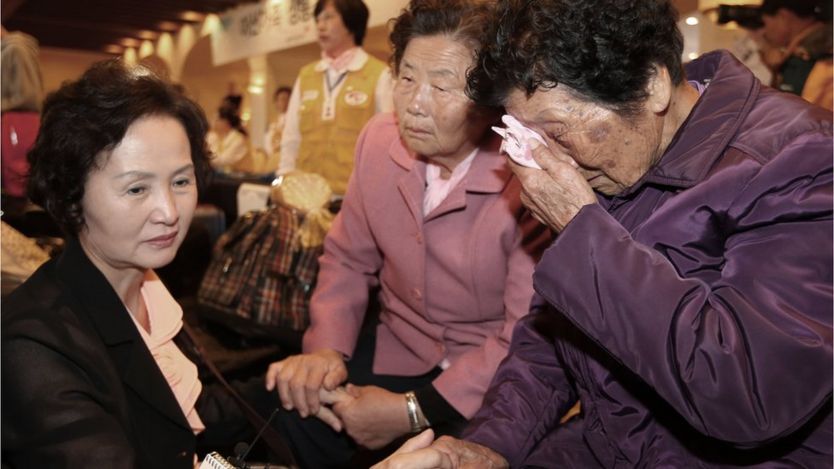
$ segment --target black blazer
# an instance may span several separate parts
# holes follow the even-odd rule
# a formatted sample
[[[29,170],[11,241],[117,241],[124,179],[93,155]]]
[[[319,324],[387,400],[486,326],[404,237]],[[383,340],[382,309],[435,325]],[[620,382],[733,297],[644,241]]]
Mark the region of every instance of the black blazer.
[[[18,468],[192,468],[196,439],[173,393],[116,293],[99,270],[91,263],[76,240],[70,240],[61,256],[46,263],[2,303],[2,464]],[[206,399],[209,387],[205,387],[197,409],[208,429],[212,420],[237,423],[241,428],[247,427],[238,407],[228,396]]]

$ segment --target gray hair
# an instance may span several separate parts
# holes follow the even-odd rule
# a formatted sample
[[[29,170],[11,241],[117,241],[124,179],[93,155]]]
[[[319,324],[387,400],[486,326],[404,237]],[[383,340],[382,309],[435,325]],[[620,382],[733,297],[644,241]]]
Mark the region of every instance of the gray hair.
[[[31,36],[18,32],[5,33],[0,41],[0,82],[2,90],[2,112],[17,110],[40,112],[44,95],[42,77],[38,57],[39,53],[37,41]]]

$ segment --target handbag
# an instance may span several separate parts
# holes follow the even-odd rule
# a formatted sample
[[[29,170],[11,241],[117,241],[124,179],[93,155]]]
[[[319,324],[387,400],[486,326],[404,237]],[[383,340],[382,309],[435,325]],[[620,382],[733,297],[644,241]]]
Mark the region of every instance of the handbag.
[[[318,271],[318,258],[323,250],[322,246],[303,247],[297,235],[302,215],[285,206],[277,205],[260,212],[250,212],[239,218],[218,240],[213,248],[212,259],[198,290],[198,303],[226,314],[237,316],[260,325],[276,326],[297,331],[303,330],[309,323],[309,304]]]
[[[323,252],[323,240],[333,215],[322,207],[329,199],[329,187],[321,186],[323,179],[317,175],[299,172],[287,175],[272,197],[275,204],[263,211],[250,212],[237,219],[229,229],[220,236],[213,249],[212,258],[198,291],[198,301],[201,305],[259,326],[273,326],[294,331],[303,331],[309,325],[309,305],[318,272],[318,258]]]

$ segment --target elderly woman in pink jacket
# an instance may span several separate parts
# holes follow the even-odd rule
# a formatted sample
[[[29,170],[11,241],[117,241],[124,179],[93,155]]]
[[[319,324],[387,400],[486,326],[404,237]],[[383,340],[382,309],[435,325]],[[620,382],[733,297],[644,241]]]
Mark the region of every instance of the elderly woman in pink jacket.
[[[348,466],[358,446],[375,449],[430,426],[438,433],[456,435],[480,406],[484,392],[507,349],[514,323],[527,312],[533,292],[530,273],[551,236],[520,204],[520,186],[498,151],[500,140],[488,129],[498,116],[497,110],[476,106],[464,93],[467,72],[474,64],[485,7],[469,1],[414,1],[396,21],[391,36],[396,83],[394,91],[395,114],[379,114],[367,124],[357,144],[355,166],[341,210],[326,240],[317,287],[311,302],[311,324],[304,337],[302,354],[271,364],[265,381],[268,389],[277,389],[285,409],[278,425],[290,441],[302,465],[319,468]],[[379,318],[368,318],[376,308]]]

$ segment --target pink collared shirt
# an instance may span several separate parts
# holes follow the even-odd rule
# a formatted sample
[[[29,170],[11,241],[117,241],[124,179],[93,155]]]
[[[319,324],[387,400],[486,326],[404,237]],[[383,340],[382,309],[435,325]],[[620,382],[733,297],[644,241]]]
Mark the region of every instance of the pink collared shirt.
[[[182,318],[183,314],[181,307],[174,299],[153,271],[148,271],[142,286],[141,291],[148,313],[150,332],[147,331],[131,316],[140,334],[169,385],[190,425],[196,435],[206,429],[194,407],[202,389],[196,365],[185,356],[173,341],[183,326]]]

